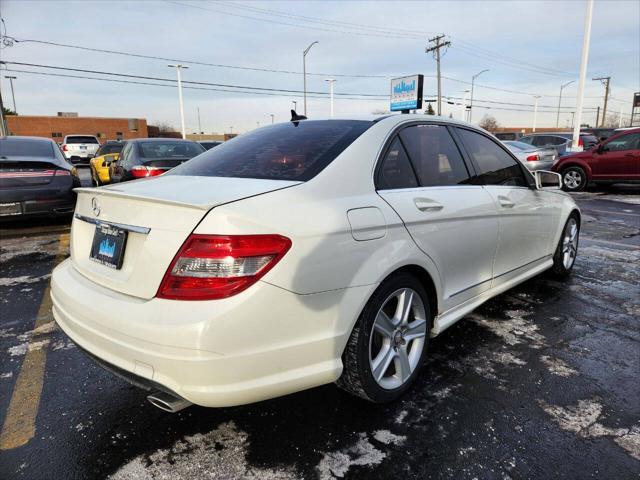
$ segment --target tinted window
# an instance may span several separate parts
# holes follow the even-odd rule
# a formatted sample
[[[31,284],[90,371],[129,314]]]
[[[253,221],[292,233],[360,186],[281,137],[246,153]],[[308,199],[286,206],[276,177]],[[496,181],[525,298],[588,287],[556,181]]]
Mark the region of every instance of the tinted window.
[[[404,128],[399,135],[413,164],[421,186],[443,186],[460,184],[468,182],[469,176],[465,164],[459,151],[446,127],[435,125],[418,125]]]
[[[99,144],[98,140],[94,137],[90,136],[70,136],[66,138],[66,143],[69,144]]]
[[[132,143],[127,143],[124,147],[119,158],[118,164],[125,168],[128,168],[134,164],[134,161],[131,152],[133,145]]]
[[[204,148],[195,142],[157,141],[138,142],[138,153],[141,158],[148,159],[192,158],[204,151]]]
[[[529,136],[527,137],[521,137],[519,141],[525,143],[532,145],[533,143],[534,137]]]
[[[314,177],[330,163],[357,138],[374,123],[366,121],[329,120],[316,121],[305,120],[298,122],[291,122],[263,127],[237,137],[209,150],[204,154],[168,172],[169,175],[187,175],[294,180],[306,181]]]
[[[612,140],[605,144],[605,151],[612,151],[635,150],[640,149],[640,133],[634,133],[622,136]]]
[[[379,190],[417,187],[418,183],[410,161],[404,148],[398,137],[396,137],[386,154],[381,164],[378,174],[378,179],[377,186]]]
[[[54,158],[55,156],[52,142],[38,140],[19,138],[6,138],[0,140],[0,157],[43,157]]]
[[[529,144],[519,141],[506,141],[502,143],[505,143],[508,147],[512,147],[513,149],[522,151],[527,150],[531,150],[532,148],[533,147]]]
[[[596,136],[592,135],[579,135],[582,140],[584,145],[594,145],[599,142],[598,138]]]
[[[103,144],[99,149],[96,154],[96,156],[106,155],[109,154],[120,153],[123,147],[123,144]]]
[[[486,137],[478,133],[463,129],[458,129],[464,143],[466,149],[476,165],[480,179],[484,184],[491,185],[527,186],[520,165],[509,154],[493,141]]]

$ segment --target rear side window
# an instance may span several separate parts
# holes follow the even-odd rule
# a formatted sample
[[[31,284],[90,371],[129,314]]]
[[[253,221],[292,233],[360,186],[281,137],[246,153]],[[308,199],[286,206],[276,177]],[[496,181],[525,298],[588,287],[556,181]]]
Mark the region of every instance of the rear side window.
[[[181,142],[169,141],[165,142],[161,141],[154,141],[152,142],[140,142],[138,150],[139,156],[144,159],[153,159],[192,158],[204,152],[204,148],[200,145],[194,142]]]
[[[66,142],[64,143],[71,144],[99,144],[98,140],[94,137],[90,136],[70,136],[66,138]]]
[[[299,122],[291,122],[264,127],[239,136],[207,151],[202,155],[171,170],[165,175],[187,175],[308,181],[327,166],[374,123],[369,121],[339,120],[322,120],[316,121],[304,120]]]
[[[43,141],[39,140],[12,138],[0,139],[0,157],[5,157],[9,158],[16,157],[36,157],[55,158],[54,147],[53,142]]]
[[[399,138],[397,136],[389,148],[381,164],[378,174],[377,188],[380,190],[406,188],[413,188],[418,186],[418,182],[407,154]]]
[[[520,165],[509,154],[493,141],[483,135],[464,129],[458,129],[466,150],[474,162],[478,171],[478,176],[482,183],[489,185],[528,186],[526,182]]]
[[[109,154],[120,153],[123,147],[123,144],[105,144],[100,147],[100,148],[96,154],[96,156],[106,155]]]
[[[425,187],[436,186],[447,186],[468,183],[469,175],[461,155],[449,132],[445,126],[435,125],[417,125],[403,129],[399,134],[413,164],[421,186]]]

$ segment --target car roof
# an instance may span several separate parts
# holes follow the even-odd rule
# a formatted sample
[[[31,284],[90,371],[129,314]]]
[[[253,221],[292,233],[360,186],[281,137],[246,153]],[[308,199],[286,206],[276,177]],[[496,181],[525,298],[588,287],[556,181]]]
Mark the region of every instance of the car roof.
[[[136,143],[141,141],[150,142],[170,141],[183,142],[193,142],[192,140],[179,138],[163,137],[159,137],[161,138],[140,138],[130,139],[126,141],[128,142],[132,142]]]
[[[0,137],[0,140],[9,140],[13,139],[28,140],[46,142],[53,142],[53,140],[45,137],[29,136],[17,136],[11,135],[9,136],[4,136]]]

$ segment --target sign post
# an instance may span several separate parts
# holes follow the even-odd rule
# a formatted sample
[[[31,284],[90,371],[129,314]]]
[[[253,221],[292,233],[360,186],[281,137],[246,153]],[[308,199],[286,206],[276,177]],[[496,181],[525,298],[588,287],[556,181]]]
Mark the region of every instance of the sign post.
[[[421,109],[423,100],[423,75],[420,74],[394,79],[391,80],[390,111],[400,111],[407,114],[411,110]]]

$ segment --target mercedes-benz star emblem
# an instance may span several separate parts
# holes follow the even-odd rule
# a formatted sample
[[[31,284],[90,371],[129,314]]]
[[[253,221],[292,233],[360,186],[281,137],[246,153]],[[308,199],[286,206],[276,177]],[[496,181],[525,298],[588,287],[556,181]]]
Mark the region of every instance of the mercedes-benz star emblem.
[[[92,210],[96,217],[99,216],[101,211],[100,206],[96,198],[94,196],[91,201],[92,209]]]

